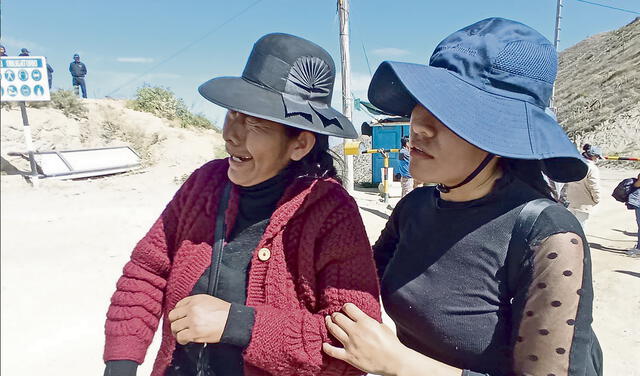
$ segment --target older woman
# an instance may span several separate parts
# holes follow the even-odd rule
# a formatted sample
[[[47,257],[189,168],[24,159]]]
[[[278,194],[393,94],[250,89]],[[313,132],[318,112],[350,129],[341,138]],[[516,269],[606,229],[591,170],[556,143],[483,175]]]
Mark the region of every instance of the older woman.
[[[354,301],[369,315],[379,319],[378,288],[371,249],[355,202],[340,185],[328,148],[328,136],[356,137],[353,125],[330,106],[335,70],[333,61],[326,51],[309,41],[286,34],[268,34],[256,42],[242,76],[211,79],[198,89],[206,99],[229,110],[224,123],[223,135],[229,159],[211,161],[193,173],[176,194],[149,232],[136,246],[113,295],[107,316],[104,358],[107,363],[106,375],[132,375],[143,360],[159,321],[163,316],[162,341],[152,375],[350,375],[363,373],[343,362],[322,354],[322,344],[330,340],[323,317],[340,309],[345,302]]]
[[[416,179],[439,184],[413,191],[398,204],[374,247],[384,307],[397,326],[397,335],[351,304],[327,318],[327,326],[345,347],[325,344],[326,353],[370,372],[388,375],[601,375],[601,351],[591,327],[593,291],[588,243],[578,221],[562,206],[553,202],[542,174],[562,183],[583,178],[588,168],[558,124],[546,112],[556,73],[557,60],[554,46],[531,27],[509,20],[493,18],[475,23],[447,37],[436,47],[428,66],[385,61],[376,71],[369,88],[369,100],[386,112],[411,117],[411,173]]]

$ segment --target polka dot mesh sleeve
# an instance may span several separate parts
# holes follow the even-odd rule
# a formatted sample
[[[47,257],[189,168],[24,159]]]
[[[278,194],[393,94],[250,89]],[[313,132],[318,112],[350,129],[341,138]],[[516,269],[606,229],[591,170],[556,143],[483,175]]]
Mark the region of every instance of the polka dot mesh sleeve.
[[[574,339],[575,326],[582,289],[584,266],[584,251],[582,237],[568,231],[550,236],[533,248],[532,279],[527,293],[522,316],[514,347],[514,370],[516,375],[557,376],[569,376],[570,362],[570,355]]]

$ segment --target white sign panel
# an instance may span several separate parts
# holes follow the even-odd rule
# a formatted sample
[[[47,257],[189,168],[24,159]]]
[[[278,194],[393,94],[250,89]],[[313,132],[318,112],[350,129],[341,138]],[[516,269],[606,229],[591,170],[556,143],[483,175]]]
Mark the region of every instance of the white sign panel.
[[[48,81],[46,59],[41,56],[5,56],[0,58],[0,98],[2,102],[17,101],[50,101],[50,96]]]

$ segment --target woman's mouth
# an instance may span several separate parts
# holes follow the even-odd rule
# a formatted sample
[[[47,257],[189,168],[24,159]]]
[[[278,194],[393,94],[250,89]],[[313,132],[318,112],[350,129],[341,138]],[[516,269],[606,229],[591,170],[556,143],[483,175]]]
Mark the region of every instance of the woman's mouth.
[[[412,146],[410,150],[411,157],[415,157],[413,156],[424,158],[433,158],[433,156],[429,154],[420,147],[418,146]]]
[[[245,156],[233,154],[230,154],[230,159],[235,162],[240,163],[246,162],[252,160],[253,158],[249,156]]]

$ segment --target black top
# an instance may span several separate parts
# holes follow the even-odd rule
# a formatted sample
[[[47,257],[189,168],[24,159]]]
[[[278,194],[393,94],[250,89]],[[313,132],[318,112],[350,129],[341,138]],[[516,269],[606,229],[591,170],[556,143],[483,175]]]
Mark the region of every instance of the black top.
[[[201,361],[205,376],[226,375],[243,375],[242,351],[250,342],[254,319],[254,308],[245,306],[248,280],[248,271],[251,258],[288,183],[288,179],[281,174],[252,187],[239,187],[239,204],[237,217],[229,238],[223,250],[220,264],[217,290],[215,296],[232,304],[220,343],[207,345],[203,350],[203,344],[191,343],[184,345],[177,344],[173,356],[172,362],[166,372],[167,376],[186,376],[196,375],[198,367],[198,358],[203,357]],[[135,375],[137,365],[134,361],[109,361],[104,375],[115,376],[124,376]],[[193,287],[191,295],[207,294],[211,266],[209,266]]]
[[[374,254],[381,283],[381,294],[385,310],[396,324],[398,337],[407,346],[434,359],[465,370],[465,375],[474,375],[479,372],[495,375],[507,375],[513,370],[523,370],[544,365],[530,374],[585,374],[592,338],[591,324],[592,294],[590,259],[587,243],[577,220],[561,206],[553,205],[547,208],[536,221],[528,244],[530,248],[516,286],[507,286],[505,263],[512,230],[519,212],[525,203],[543,196],[519,180],[508,175],[497,181],[493,191],[485,197],[467,202],[450,202],[442,200],[434,187],[424,187],[413,191],[399,202],[374,247]],[[559,245],[555,252],[545,253],[548,247],[546,237],[565,232],[567,246]],[[540,344],[536,335],[545,336],[546,346],[552,355],[538,351]],[[572,369],[576,373],[562,373],[555,369]],[[514,297],[509,291],[517,291]],[[530,364],[522,364],[522,359]]]

